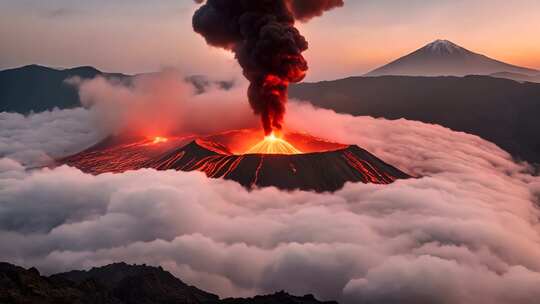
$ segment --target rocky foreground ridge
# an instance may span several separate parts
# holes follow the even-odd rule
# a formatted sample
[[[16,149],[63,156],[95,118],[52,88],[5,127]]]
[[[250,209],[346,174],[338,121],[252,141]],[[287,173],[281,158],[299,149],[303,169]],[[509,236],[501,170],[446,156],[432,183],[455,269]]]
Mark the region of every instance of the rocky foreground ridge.
[[[125,263],[117,263],[92,269],[88,271],[72,271],[49,276],[42,276],[36,268],[27,269],[7,263],[0,263],[0,304],[27,304],[31,303],[50,304],[147,304],[271,304],[316,304],[320,303],[337,304],[336,302],[321,302],[311,295],[300,297],[290,295],[282,291],[271,295],[257,296],[253,298],[238,298],[220,299],[218,296],[188,285],[160,267],[154,267],[143,265],[129,265]]]

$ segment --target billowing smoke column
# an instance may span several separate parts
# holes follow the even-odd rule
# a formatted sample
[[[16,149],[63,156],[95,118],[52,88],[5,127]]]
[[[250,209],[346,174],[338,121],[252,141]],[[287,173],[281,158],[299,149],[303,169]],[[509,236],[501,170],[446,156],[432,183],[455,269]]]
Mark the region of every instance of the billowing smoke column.
[[[274,130],[281,130],[287,98],[288,85],[292,82],[299,82],[304,78],[308,69],[307,62],[301,54],[309,48],[306,40],[295,27],[295,20],[306,22],[316,16],[320,16],[324,11],[343,5],[343,0],[209,0],[193,15],[193,26],[195,31],[203,36],[210,45],[230,50],[234,52],[246,78],[250,81],[248,96],[251,105],[255,113],[261,116],[264,129],[267,136]],[[197,3],[202,3],[202,0],[196,0]]]

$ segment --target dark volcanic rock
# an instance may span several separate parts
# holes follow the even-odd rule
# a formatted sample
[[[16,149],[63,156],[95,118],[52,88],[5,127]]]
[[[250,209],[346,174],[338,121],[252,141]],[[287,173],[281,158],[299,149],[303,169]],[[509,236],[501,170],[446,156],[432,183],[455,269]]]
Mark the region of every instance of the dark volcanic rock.
[[[289,190],[312,190],[320,192],[329,191],[335,191],[343,187],[346,182],[356,182],[380,184],[389,184],[398,179],[404,179],[410,177],[404,173],[357,146],[349,146],[340,150],[290,155],[272,155],[258,154],[234,155],[208,149],[203,141],[195,141],[158,159],[147,162],[144,166],[161,170],[203,171],[211,178],[222,178],[235,181],[246,187],[250,188],[255,186],[264,187],[274,186],[280,189]]]
[[[82,284],[76,284],[66,280],[44,277],[34,268],[27,270],[20,267],[5,263],[0,263],[0,303],[27,304],[27,303],[58,304],[70,304],[75,303],[88,304],[95,303],[112,304],[121,303],[92,281],[87,281]]]
[[[322,192],[339,190],[348,182],[355,182],[379,184],[389,184],[399,179],[407,179],[409,175],[386,163],[367,151],[357,146],[334,144],[334,148],[316,152],[289,155],[267,154],[233,154],[225,144],[221,144],[216,136],[209,139],[187,139],[171,140],[157,146],[144,141],[118,144],[112,139],[108,139],[92,148],[72,156],[59,160],[58,164],[65,164],[76,167],[85,172],[95,174],[111,172],[115,173],[146,168],[159,170],[196,171],[204,172],[209,178],[221,178],[235,181],[248,188],[273,186],[283,190],[302,190]],[[295,141],[306,143],[316,142],[318,146],[329,147],[329,143],[304,135],[294,134]],[[220,139],[226,141],[243,132],[238,130],[236,134],[231,133]]]
[[[142,265],[130,265],[123,263],[118,263],[85,271],[73,271],[55,275],[49,277],[41,276],[35,268],[27,269],[6,263],[0,263],[0,304],[31,304],[35,303],[44,304],[140,304],[238,304],[274,304],[301,304],[336,303],[334,302],[320,302],[310,295],[299,297],[280,292],[273,295],[259,296],[249,299],[229,299],[221,300],[215,295],[188,285],[160,267],[153,267]]]
[[[302,297],[298,297],[290,295],[283,291],[270,295],[258,296],[253,298],[245,299],[237,299],[231,298],[222,300],[221,303],[226,304],[247,304],[245,303],[254,304],[316,304],[320,303],[329,304],[338,304],[334,301],[321,302],[317,300],[314,296],[310,295],[306,295]]]
[[[186,284],[168,272],[164,271],[161,267],[151,267],[143,265],[130,265],[123,263],[117,263],[106,266],[92,269],[88,271],[73,271],[52,276],[52,278],[59,278],[80,284],[91,280],[96,282],[122,303],[214,303],[220,299],[217,296],[203,291]]]

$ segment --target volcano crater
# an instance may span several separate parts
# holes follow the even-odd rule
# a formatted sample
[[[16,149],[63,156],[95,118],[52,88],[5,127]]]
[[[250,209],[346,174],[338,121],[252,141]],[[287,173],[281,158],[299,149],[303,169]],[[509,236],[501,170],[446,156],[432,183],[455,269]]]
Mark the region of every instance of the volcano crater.
[[[83,152],[58,160],[57,165],[70,165],[90,174],[116,173],[147,168],[158,170],[197,171],[203,172],[210,178],[219,178],[235,181],[249,189],[265,187],[275,187],[282,190],[300,190],[322,192],[331,192],[339,190],[348,182],[356,183],[389,184],[399,179],[406,179],[411,177],[393,166],[386,163],[372,154],[356,145],[347,145],[331,142],[301,133],[288,133],[283,135],[281,140],[295,149],[282,154],[277,151],[266,153],[252,153],[253,147],[266,145],[260,142],[261,136],[258,130],[237,130],[204,137],[175,137],[135,138],[127,136],[110,137]]]

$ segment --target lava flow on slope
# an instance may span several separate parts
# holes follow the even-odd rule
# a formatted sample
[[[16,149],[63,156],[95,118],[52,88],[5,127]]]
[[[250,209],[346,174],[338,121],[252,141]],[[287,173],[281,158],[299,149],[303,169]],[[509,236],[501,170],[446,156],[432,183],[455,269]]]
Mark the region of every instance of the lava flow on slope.
[[[278,136],[273,134],[260,141],[260,132],[253,130],[238,130],[205,137],[159,137],[140,140],[128,140],[118,137],[110,138],[78,154],[58,160],[58,164],[65,164],[76,167],[87,173],[98,174],[110,172],[117,173],[145,168],[160,170],[197,171],[204,172],[209,178],[221,178],[235,181],[248,188],[265,187],[273,186],[285,190],[304,190],[322,192],[339,190],[348,182],[357,182],[379,184],[388,184],[400,179],[410,178],[407,174],[381,160],[365,150],[355,145],[346,145],[330,142],[304,134],[289,133]]]

